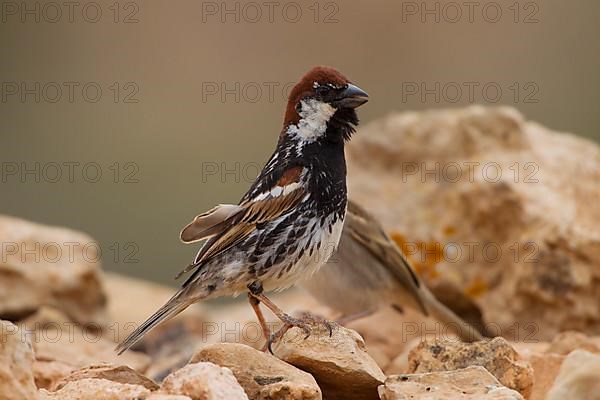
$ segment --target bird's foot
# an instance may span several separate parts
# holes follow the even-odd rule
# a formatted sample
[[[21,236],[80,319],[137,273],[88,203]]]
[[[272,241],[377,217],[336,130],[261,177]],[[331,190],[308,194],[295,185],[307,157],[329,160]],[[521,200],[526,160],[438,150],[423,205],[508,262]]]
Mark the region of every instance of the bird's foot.
[[[311,335],[313,327],[320,325],[325,326],[329,332],[329,336],[331,337],[334,329],[338,326],[337,323],[328,320],[320,316],[319,316],[306,312],[299,317],[295,318],[286,314],[281,319],[284,324],[279,330],[271,334],[262,351],[268,351],[273,355],[272,345],[281,339],[290,328],[297,327],[303,330],[306,335],[303,339],[307,339]]]
[[[299,318],[304,321],[314,326],[319,325],[326,327],[329,333],[330,338],[331,337],[335,328],[336,328],[340,325],[336,321],[328,320],[322,316],[318,315],[308,312],[303,312]]]

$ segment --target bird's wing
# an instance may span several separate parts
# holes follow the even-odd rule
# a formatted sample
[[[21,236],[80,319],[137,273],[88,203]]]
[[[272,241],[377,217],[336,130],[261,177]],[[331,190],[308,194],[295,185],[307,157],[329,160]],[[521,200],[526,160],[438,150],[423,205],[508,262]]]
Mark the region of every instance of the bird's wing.
[[[185,227],[183,229],[180,234],[181,240],[186,243],[193,243],[215,235],[222,232],[230,221],[244,209],[237,205],[221,204],[206,212],[195,217],[195,219]]]
[[[421,286],[421,282],[405,257],[397,246],[387,235],[376,219],[355,203],[349,200],[348,203],[348,209],[344,229],[348,229],[352,237],[388,268],[402,285],[414,295],[425,314],[427,314],[425,306],[419,292]]]
[[[182,231],[182,240],[198,236],[208,237],[212,236],[199,251],[193,263],[184,270],[178,276],[201,265],[247,238],[256,230],[257,225],[268,223],[290,212],[300,203],[307,198],[308,193],[306,187],[301,183],[306,172],[306,168],[296,166],[282,171],[276,181],[270,188],[251,197],[246,196],[239,206],[229,206],[222,210],[217,207],[210,212],[200,215]],[[185,285],[197,275],[193,273],[184,284]],[[220,221],[218,216],[224,217]],[[208,236],[207,232],[213,234]],[[192,235],[193,231],[196,236]]]

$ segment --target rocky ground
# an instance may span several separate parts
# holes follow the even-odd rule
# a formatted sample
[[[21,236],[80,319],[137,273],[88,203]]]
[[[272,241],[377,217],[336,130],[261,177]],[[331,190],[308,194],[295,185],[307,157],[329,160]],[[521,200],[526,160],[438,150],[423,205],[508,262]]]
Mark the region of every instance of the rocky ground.
[[[492,337],[488,340],[469,344],[458,342],[444,327],[407,309],[402,314],[390,308],[332,331],[316,326],[308,339],[301,330],[291,329],[269,354],[259,350],[264,340],[249,306],[244,302],[227,305],[198,305],[153,332],[133,349],[118,357],[114,351],[115,344],[174,293],[170,288],[101,271],[100,264],[75,246],[72,252],[65,244],[92,242],[87,235],[64,228],[49,227],[10,217],[0,217],[0,400],[92,400],[379,399],[465,399],[600,400],[600,206],[600,151],[595,144],[570,135],[552,132],[525,119],[512,109],[471,107],[467,109],[393,115],[365,126],[348,150],[350,195],[379,217],[441,300]],[[275,301],[291,313],[308,311],[331,318],[336,314],[297,289],[274,297]]]

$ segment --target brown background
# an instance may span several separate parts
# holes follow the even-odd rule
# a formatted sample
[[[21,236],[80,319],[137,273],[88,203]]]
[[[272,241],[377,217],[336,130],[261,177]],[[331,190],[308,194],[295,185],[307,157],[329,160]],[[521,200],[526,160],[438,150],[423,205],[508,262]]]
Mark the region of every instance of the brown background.
[[[176,1],[120,1],[117,22],[109,1],[100,1],[86,7],[87,18],[93,20],[97,7],[103,12],[96,23],[88,22],[82,16],[85,0],[75,8],[72,23],[64,6],[59,21],[51,23],[57,12],[45,2],[25,1],[32,10],[39,6],[39,24],[33,15],[2,14],[0,25],[0,66],[4,97],[0,103],[0,160],[5,169],[11,165],[40,170],[40,183],[33,175],[5,177],[0,183],[0,212],[50,224],[64,225],[88,232],[101,243],[104,265],[109,269],[166,282],[189,261],[196,249],[179,244],[178,231],[191,217],[217,203],[237,201],[272,150],[281,125],[286,85],[316,63],[339,68],[372,96],[370,103],[359,111],[364,123],[394,111],[463,106],[472,103],[513,105],[530,118],[557,130],[568,131],[599,140],[600,54],[598,46],[600,2],[594,0],[517,2],[518,16],[514,1],[476,2],[471,22],[467,6],[461,6],[462,15],[457,17],[455,6],[464,2],[426,2],[427,9],[440,11],[421,16],[422,2],[382,1],[341,1],[316,3],[320,14],[316,15],[314,2],[274,2],[273,21],[269,21],[268,8],[258,1],[262,15],[256,19],[256,8],[244,2],[227,2],[227,7],[238,12],[231,15],[208,15],[202,11],[222,8],[222,2]],[[47,86],[38,104],[32,95],[7,95],[6,90],[12,83]],[[423,83],[432,88],[440,84],[439,98],[407,94],[406,88]],[[239,83],[238,97],[207,94],[206,89],[223,84],[232,89]],[[102,88],[102,95],[95,104],[83,97],[82,87],[86,84]],[[63,87],[62,98],[55,103],[46,100],[54,95],[51,82]],[[71,183],[64,162],[77,162]],[[54,184],[53,163],[61,165],[62,177]],[[70,103],[65,82],[78,83]],[[495,104],[493,87],[500,87],[503,93]],[[469,99],[467,82],[479,85]],[[95,166],[99,166],[103,176],[94,184]],[[456,85],[464,90],[455,103]],[[492,22],[499,8],[503,14],[498,22]],[[136,21],[122,22],[131,12]],[[490,86],[487,97],[482,94],[483,85]],[[293,23],[298,7],[303,14]],[[268,86],[275,87],[270,99]],[[83,165],[91,165],[84,175]]]

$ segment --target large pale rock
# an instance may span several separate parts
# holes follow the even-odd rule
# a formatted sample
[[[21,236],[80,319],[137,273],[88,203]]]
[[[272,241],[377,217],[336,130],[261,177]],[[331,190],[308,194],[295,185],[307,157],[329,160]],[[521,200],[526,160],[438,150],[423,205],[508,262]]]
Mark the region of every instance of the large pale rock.
[[[98,326],[96,325],[82,327],[70,322],[64,314],[55,310],[43,307],[39,311],[22,322],[22,326],[30,330],[30,335],[35,354],[36,364],[40,363],[36,369],[36,381],[44,382],[55,381],[65,376],[73,370],[93,364],[106,363],[117,365],[126,365],[142,373],[147,369],[150,363],[150,359],[147,355],[132,351],[127,351],[119,357],[114,350],[115,344],[112,340],[110,331],[97,330]],[[61,372],[66,372],[62,377],[58,376]],[[52,387],[43,384],[39,387]]]
[[[33,400],[37,399],[37,393],[32,372],[33,358],[32,350],[24,332],[20,330],[10,322],[0,320],[0,399],[5,400]]]
[[[185,395],[194,400],[248,400],[248,398],[232,373],[228,368],[220,367],[212,363],[204,362],[190,364],[166,377],[161,386],[161,393]]]
[[[559,331],[573,329],[593,333],[600,333],[600,220],[600,208],[595,200],[600,198],[600,148],[593,142],[573,135],[558,133],[526,120],[515,110],[503,107],[488,108],[474,106],[462,109],[394,114],[365,126],[347,147],[349,195],[377,217],[405,250],[418,272],[434,286],[436,281],[443,280],[458,286],[471,297],[480,309],[488,331],[516,340],[541,339],[549,340]]]
[[[322,398],[321,392],[315,380],[311,375],[288,364],[271,355],[242,344],[222,343],[206,346],[197,352],[190,361],[191,363],[202,362],[210,362],[230,369],[251,400],[259,399],[280,400],[318,400]]]
[[[151,392],[143,386],[130,384],[119,383],[104,379],[97,379],[88,378],[69,382],[59,390],[54,392],[49,392],[44,389],[40,390],[41,400],[136,400],[147,399]]]
[[[106,299],[101,280],[101,266],[97,243],[86,234],[66,228],[47,226],[8,216],[0,216],[0,241],[2,245],[0,261],[0,316],[14,320],[30,314],[42,306],[49,305],[64,311],[72,320],[83,323],[106,323],[105,309]]]
[[[529,363],[521,359],[518,353],[503,338],[499,337],[491,340],[472,343],[463,343],[458,341],[442,340],[425,340],[410,352],[409,357],[408,373],[421,373],[443,371],[449,371],[470,366],[483,366],[504,385],[519,392],[526,398],[531,394],[533,383],[533,370]]]
[[[54,390],[59,390],[70,382],[73,381],[85,379],[104,379],[119,383],[124,383],[142,386],[151,391],[158,389],[159,387],[156,383],[132,369],[126,366],[118,366],[107,364],[96,364],[74,371],[57,383],[53,389]]]
[[[523,400],[522,396],[517,392],[501,385],[495,377],[482,367],[478,366],[472,366],[467,368],[451,371],[420,374],[390,376],[379,389],[382,400]]]
[[[363,400],[377,399],[377,387],[385,380],[385,376],[378,365],[368,354],[362,337],[354,331],[340,326],[334,328],[331,337],[328,329],[321,324],[312,328],[312,334],[307,338],[305,332],[298,328],[291,328],[274,347],[275,356],[313,375],[318,383],[323,393],[323,397],[329,400],[338,399],[359,399]]]
[[[566,399],[573,400],[600,400],[600,355],[593,354],[584,350],[575,350],[567,356],[562,365],[554,385],[548,394],[547,400],[562,400]]]

